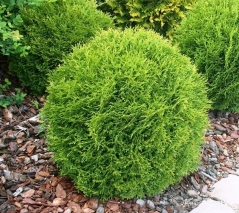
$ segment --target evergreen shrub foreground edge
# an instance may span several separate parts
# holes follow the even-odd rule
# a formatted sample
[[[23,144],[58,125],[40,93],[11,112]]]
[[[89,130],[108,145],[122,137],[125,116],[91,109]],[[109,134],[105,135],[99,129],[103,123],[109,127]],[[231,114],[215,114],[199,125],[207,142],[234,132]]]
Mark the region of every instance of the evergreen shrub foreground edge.
[[[214,0],[206,1],[200,0],[194,5],[193,9],[189,12],[179,28],[177,28],[174,36],[176,42],[181,50],[182,53],[192,58],[200,73],[204,74],[208,82],[208,96],[213,102],[212,108],[216,110],[228,110],[234,112],[239,112],[239,75],[238,75],[239,59],[239,2],[232,0]]]
[[[10,58],[10,64],[9,68],[12,74],[19,76],[18,77],[23,86],[30,90],[31,93],[38,95],[44,94],[47,84],[47,75],[60,64],[64,55],[70,53],[73,46],[79,43],[84,43],[93,37],[98,30],[107,29],[114,26],[111,18],[102,12],[97,10],[95,2],[92,0],[87,1],[83,0],[57,0],[56,2],[50,3],[44,3],[37,7],[21,7],[20,14],[24,23],[19,30],[24,37],[22,39],[22,44],[26,46],[30,46],[30,50],[28,50],[28,55],[21,57],[17,55],[12,55]]]
[[[183,56],[166,41],[152,31],[136,30],[128,29],[122,32],[116,30],[102,31],[92,40],[81,48],[75,47],[73,52],[64,60],[64,64],[56,69],[50,77],[49,95],[41,115],[49,126],[47,133],[47,142],[50,150],[54,151],[54,158],[61,171],[62,175],[70,176],[76,184],[77,188],[88,196],[98,196],[102,199],[106,199],[116,196],[123,198],[141,197],[145,195],[152,195],[161,191],[196,169],[199,163],[200,149],[208,122],[206,110],[209,106],[204,81],[188,58]]]

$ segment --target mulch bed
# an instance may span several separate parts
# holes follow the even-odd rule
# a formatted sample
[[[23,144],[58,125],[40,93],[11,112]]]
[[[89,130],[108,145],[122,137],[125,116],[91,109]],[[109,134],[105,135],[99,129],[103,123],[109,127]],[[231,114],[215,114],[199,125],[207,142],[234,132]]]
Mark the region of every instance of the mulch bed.
[[[184,178],[180,184],[170,187],[159,196],[151,197],[153,198],[144,197],[145,205],[141,206],[137,203],[137,199],[127,200],[122,200],[116,197],[113,199],[103,202],[96,197],[90,198],[86,197],[83,193],[77,192],[71,180],[65,177],[61,177],[53,159],[53,153],[48,152],[44,135],[45,133],[38,116],[39,110],[44,106],[45,97],[39,97],[27,96],[24,101],[20,106],[10,106],[4,109],[0,107],[0,213],[56,213],[61,212],[65,213],[122,212],[163,212],[167,213],[182,212],[188,212],[197,206],[207,196],[206,192],[211,190],[215,181],[227,176],[229,174],[235,174],[239,164],[239,139],[238,114],[218,115],[210,114],[209,117],[211,125],[205,136],[205,142],[202,148],[202,167],[196,172]],[[173,198],[167,203],[163,199],[168,195],[170,190],[174,192],[177,191],[182,198],[181,202]],[[189,190],[195,190],[201,199],[188,195]]]

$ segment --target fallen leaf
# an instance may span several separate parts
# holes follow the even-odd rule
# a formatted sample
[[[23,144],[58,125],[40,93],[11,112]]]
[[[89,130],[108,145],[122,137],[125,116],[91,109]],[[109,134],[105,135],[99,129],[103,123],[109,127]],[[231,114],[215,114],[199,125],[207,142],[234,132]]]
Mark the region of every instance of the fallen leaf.
[[[23,139],[19,139],[21,138],[17,139],[17,143],[19,144],[23,142]]]
[[[131,208],[131,203],[126,203],[122,206],[127,209]],[[156,201],[154,202],[158,202],[160,201]],[[155,201],[156,196],[154,199]]]
[[[42,197],[43,198],[37,198],[36,197],[35,202],[41,203],[45,203],[46,199]],[[35,192],[35,194],[36,194],[36,193]],[[44,193],[44,195],[45,195],[45,194]]]
[[[83,213],[94,213],[96,211],[92,209],[91,209],[87,207],[88,208],[84,208],[82,209]]]
[[[29,212],[28,209],[24,209],[26,208],[22,209],[21,209],[20,213],[28,213]]]
[[[82,203],[83,203],[89,199],[83,195],[82,194],[80,201]]]
[[[27,145],[27,150],[28,154],[30,154],[35,150],[36,146],[32,145],[28,146]]]
[[[10,122],[12,120],[13,116],[13,115],[10,110],[9,111],[6,107],[4,110],[3,108],[3,117],[4,117],[6,121]]]
[[[140,205],[138,204],[132,204],[133,210],[137,212],[138,212],[138,211],[140,207]]]
[[[225,164],[226,167],[228,168],[232,168],[233,166],[233,162],[231,162],[227,161]]]
[[[36,110],[34,108],[30,108],[30,111],[34,114],[36,114]]]
[[[9,144],[9,148],[8,149],[13,152],[14,151],[18,148],[17,145],[17,143],[15,142],[10,142]]]
[[[80,205],[74,202],[70,202],[66,205],[70,208],[72,208],[70,209],[74,212],[72,213],[81,213],[82,212],[81,209]]]
[[[36,124],[40,123],[39,117],[37,114],[36,116],[29,118],[28,121],[33,124]]]
[[[74,194],[73,196],[72,194],[72,201],[76,202],[76,203],[80,202],[83,196],[82,195],[78,195]]]
[[[19,147],[19,151],[25,151],[26,147],[31,143],[31,141],[27,141],[20,149]]]
[[[64,213],[71,213],[72,212],[70,208],[69,208],[65,210]]]
[[[16,137],[17,132],[15,131],[9,130],[7,133],[7,138],[10,139],[15,139]]]
[[[40,96],[42,97],[38,97],[38,100],[42,103],[44,103],[46,100],[45,96]]]
[[[51,189],[51,184],[50,183],[46,183],[45,187],[46,191],[50,191]]]
[[[52,206],[52,204],[51,203],[47,204],[39,202],[37,202],[29,198],[24,198],[22,202],[22,203],[27,204],[37,205],[48,206]]]
[[[35,174],[35,179],[38,180],[42,180],[44,178],[42,176],[38,175],[38,173]]]
[[[166,209],[168,213],[173,213],[175,211],[170,207],[172,206],[167,206]]]
[[[51,184],[54,188],[58,183],[58,178],[53,176],[51,178]]]
[[[23,208],[22,207],[21,203],[17,202],[16,202],[13,204],[19,208]]]
[[[21,132],[17,135],[17,139],[22,139],[25,135],[25,133],[23,132]]]
[[[109,202],[108,201],[107,206],[110,210],[115,211],[119,210],[119,205],[117,203]]]
[[[27,204],[35,204],[38,203],[29,198],[24,198],[22,202],[22,203]]]
[[[56,197],[59,198],[66,198],[66,193],[61,184],[58,184],[56,188]]]
[[[20,187],[21,187],[31,184],[35,183],[34,182],[33,180],[28,179],[23,183],[17,185]]]
[[[29,190],[20,194],[21,196],[25,198],[32,197],[34,195],[35,191],[34,189],[29,189]]]
[[[224,171],[228,171],[228,168],[223,166],[220,168]]]
[[[88,202],[88,207],[94,210],[96,210],[98,208],[99,200],[97,197],[95,197],[91,198]]]
[[[50,176],[49,172],[41,171],[37,172],[38,175],[44,177],[49,177]]]
[[[231,132],[231,138],[236,139],[238,139],[239,137],[239,135],[235,132]]]
[[[57,206],[64,205],[66,204],[66,200],[65,202],[62,198],[55,198],[52,203],[53,206]]]

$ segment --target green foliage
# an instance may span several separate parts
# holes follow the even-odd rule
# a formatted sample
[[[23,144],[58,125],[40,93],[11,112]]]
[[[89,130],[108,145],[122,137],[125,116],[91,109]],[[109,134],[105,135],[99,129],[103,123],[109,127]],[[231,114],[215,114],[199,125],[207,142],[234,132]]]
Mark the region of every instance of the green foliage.
[[[39,109],[39,102],[36,100],[32,100],[31,102],[36,109]]]
[[[13,102],[14,100],[13,104],[15,104],[20,105],[24,99],[26,95],[24,92],[23,94],[19,88],[15,88],[16,94],[12,97],[14,97]]]
[[[11,84],[11,82],[6,78],[5,77],[4,82],[3,84],[0,84],[0,94],[1,94],[7,91],[8,88]]]
[[[99,8],[105,12],[111,13],[114,17],[116,25],[123,27],[130,26],[134,26],[138,25],[148,29],[151,28],[165,36],[171,38],[174,30],[179,24],[185,13],[191,6],[196,0],[167,0],[165,1],[151,0],[98,0]]]
[[[203,73],[206,77],[208,81],[208,85],[209,89],[208,94],[209,98],[213,101],[213,108],[219,110],[227,110],[239,112],[239,77],[238,73],[239,61],[239,2],[232,0],[219,0],[221,1],[214,0],[205,2],[201,0],[195,6],[192,11],[188,14],[187,18],[183,21],[181,26],[176,30],[175,40],[178,44],[182,53],[192,58],[198,68],[199,72]]]
[[[18,30],[16,28],[23,23],[21,16],[18,13],[19,8],[20,4],[23,4],[23,1],[17,2],[16,1],[2,0],[0,4],[0,50],[3,55],[8,55],[12,53],[21,53],[25,54],[28,47],[22,46],[21,41],[22,35],[20,35]]]
[[[10,105],[16,105],[14,104],[20,105],[24,99],[24,98],[26,95],[26,94],[21,92],[21,90],[17,88],[15,89],[15,93],[14,93],[10,95],[5,93],[9,90],[9,86],[11,86],[11,82],[6,78],[5,77],[4,83],[0,83],[0,106],[5,108],[6,107]]]
[[[106,29],[113,26],[111,18],[96,9],[96,5],[93,1],[77,0],[69,0],[64,2],[60,0],[58,2],[52,3],[45,3],[36,8],[27,7],[21,9],[20,13],[24,21],[24,25],[20,31],[24,36],[22,40],[23,44],[32,47],[28,52],[28,55],[20,58],[17,56],[11,56],[10,60],[11,62],[9,67],[10,71],[18,76],[23,86],[29,89],[34,94],[40,95],[45,93],[45,89],[47,84],[47,74],[61,63],[63,55],[71,52],[73,46],[80,42],[80,43],[84,43],[92,37],[101,28]]]
[[[50,77],[49,95],[42,112],[42,117],[48,124],[47,138],[49,149],[55,152],[54,158],[61,170],[61,174],[69,176],[74,180],[79,190],[83,191],[88,196],[96,195],[104,199],[115,196],[126,198],[141,197],[145,194],[152,195],[159,192],[179,180],[185,175],[196,169],[199,162],[200,146],[203,141],[204,130],[208,123],[206,111],[209,106],[206,94],[205,82],[186,56],[180,55],[177,49],[172,47],[168,42],[152,31],[126,29],[123,33],[116,30],[103,31],[97,35],[95,39],[80,48],[75,47],[73,53],[66,57],[63,65],[56,69]]]
[[[18,28],[22,26],[23,21],[21,16],[19,13],[19,9],[21,6],[32,5],[37,6],[37,5],[46,0],[1,0],[0,7],[0,50],[3,55],[17,54],[19,53],[22,55],[26,55],[29,48],[29,46],[25,46],[22,44],[22,40],[21,40],[23,36],[20,34]],[[52,0],[50,1],[54,1],[56,0]]]

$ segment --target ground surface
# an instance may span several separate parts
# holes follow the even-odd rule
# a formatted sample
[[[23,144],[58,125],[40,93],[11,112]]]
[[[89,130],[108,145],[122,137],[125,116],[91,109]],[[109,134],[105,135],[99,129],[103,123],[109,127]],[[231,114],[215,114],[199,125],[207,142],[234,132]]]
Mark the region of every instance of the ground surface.
[[[151,197],[145,197],[140,199],[124,200],[117,198],[103,202],[96,197],[90,198],[85,197],[82,193],[76,191],[72,182],[65,177],[61,177],[53,161],[53,153],[48,152],[44,135],[44,131],[41,127],[38,116],[40,108],[44,106],[45,97],[37,97],[27,96],[24,101],[20,106],[10,106],[4,109],[0,107],[0,213],[56,213],[60,212],[67,213],[73,213],[133,212],[186,213],[196,208],[202,201],[207,200],[209,194],[213,189],[216,182],[226,177],[230,174],[236,174],[236,169],[239,168],[239,139],[238,114],[221,113],[215,114],[209,113],[210,128],[207,130],[201,152],[201,159],[202,165],[198,167],[198,171],[184,178],[181,183],[170,187],[162,193]]]

